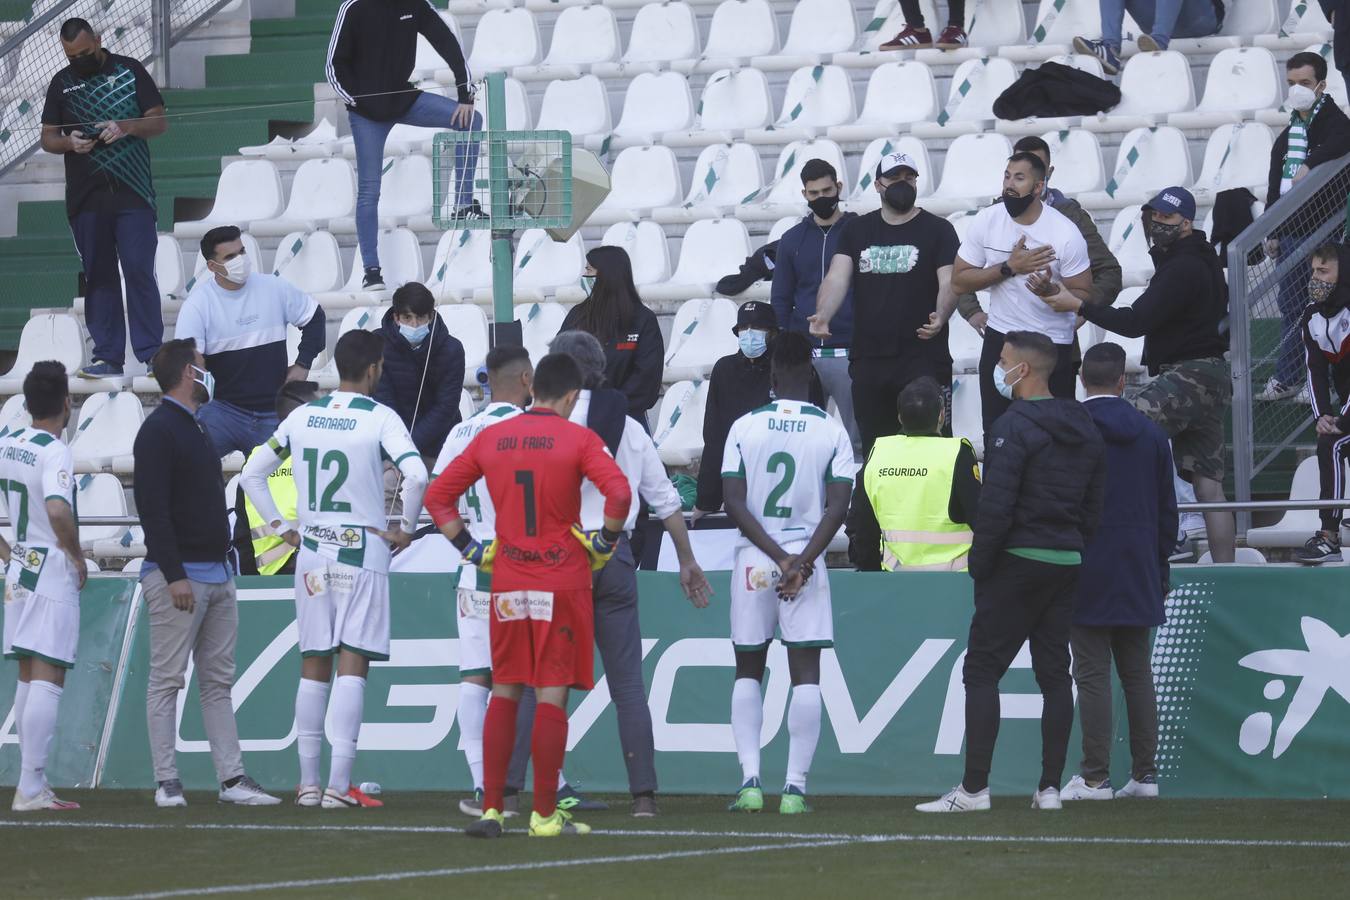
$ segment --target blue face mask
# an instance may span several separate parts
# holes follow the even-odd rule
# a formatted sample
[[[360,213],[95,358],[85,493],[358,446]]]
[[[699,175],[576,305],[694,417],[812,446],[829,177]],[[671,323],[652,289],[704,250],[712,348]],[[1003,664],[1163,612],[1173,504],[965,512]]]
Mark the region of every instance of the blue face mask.
[[[1013,389],[1015,385],[1021,381],[1023,376],[1011,383],[1007,382],[1007,375],[1004,369],[1000,366],[996,365],[993,371],[993,381],[998,393],[1006,399],[1012,400],[1014,396]]]
[[[767,348],[767,332],[760,330],[745,328],[738,335],[739,346],[743,355],[750,359],[755,359],[763,355]]]
[[[429,324],[425,324],[415,327],[399,324],[400,333],[412,346],[418,346],[426,338],[429,333]]]

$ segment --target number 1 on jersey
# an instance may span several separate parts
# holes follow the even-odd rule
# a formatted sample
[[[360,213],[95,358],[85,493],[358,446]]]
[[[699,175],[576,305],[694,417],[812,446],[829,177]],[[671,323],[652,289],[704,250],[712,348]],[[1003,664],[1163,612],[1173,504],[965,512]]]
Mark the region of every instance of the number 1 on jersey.
[[[525,534],[531,537],[537,536],[537,522],[534,481],[534,474],[532,470],[517,470],[515,474],[516,483],[522,486],[523,491]]]

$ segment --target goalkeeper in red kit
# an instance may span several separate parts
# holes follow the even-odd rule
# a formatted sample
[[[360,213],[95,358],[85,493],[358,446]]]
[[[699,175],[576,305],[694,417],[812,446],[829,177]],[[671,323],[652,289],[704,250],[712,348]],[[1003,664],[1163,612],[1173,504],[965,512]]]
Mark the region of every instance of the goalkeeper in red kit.
[[[484,790],[481,818],[466,830],[473,837],[497,837],[503,832],[503,788],[514,741],[518,701],[525,686],[534,687],[538,700],[533,729],[534,805],[529,832],[532,837],[588,833],[591,829],[556,807],[556,791],[567,740],[566,706],[570,687],[588,690],[594,687],[592,569],[602,567],[613,552],[624,525],[631,500],[630,485],[595,431],[568,421],[582,385],[582,372],[569,354],[549,354],[535,368],[531,409],[482,431],[430,486],[424,502],[436,525],[467,561],[491,573],[492,609],[489,623],[493,688],[483,728]],[[458,501],[480,478],[485,479],[496,513],[496,538],[485,546],[474,540],[458,514]],[[582,533],[579,526],[582,479],[590,479],[605,498],[602,530]]]

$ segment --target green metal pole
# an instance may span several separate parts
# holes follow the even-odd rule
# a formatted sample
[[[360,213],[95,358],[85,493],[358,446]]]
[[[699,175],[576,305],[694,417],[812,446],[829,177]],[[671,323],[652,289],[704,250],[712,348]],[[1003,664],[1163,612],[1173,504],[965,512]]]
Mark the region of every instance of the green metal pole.
[[[507,141],[502,137],[506,129],[504,73],[492,73],[487,76],[489,145],[488,156],[491,215],[493,220],[508,218],[511,214],[508,175]],[[495,325],[514,321],[513,304],[513,255],[511,230],[492,228],[493,290],[493,318]]]

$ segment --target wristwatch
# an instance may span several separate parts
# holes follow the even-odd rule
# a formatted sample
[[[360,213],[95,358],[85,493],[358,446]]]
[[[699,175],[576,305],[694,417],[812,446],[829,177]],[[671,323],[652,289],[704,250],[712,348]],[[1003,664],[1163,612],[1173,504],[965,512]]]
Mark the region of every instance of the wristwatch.
[[[999,272],[1005,278],[1010,278],[1014,276],[1014,272],[1006,261],[1000,265]]]

